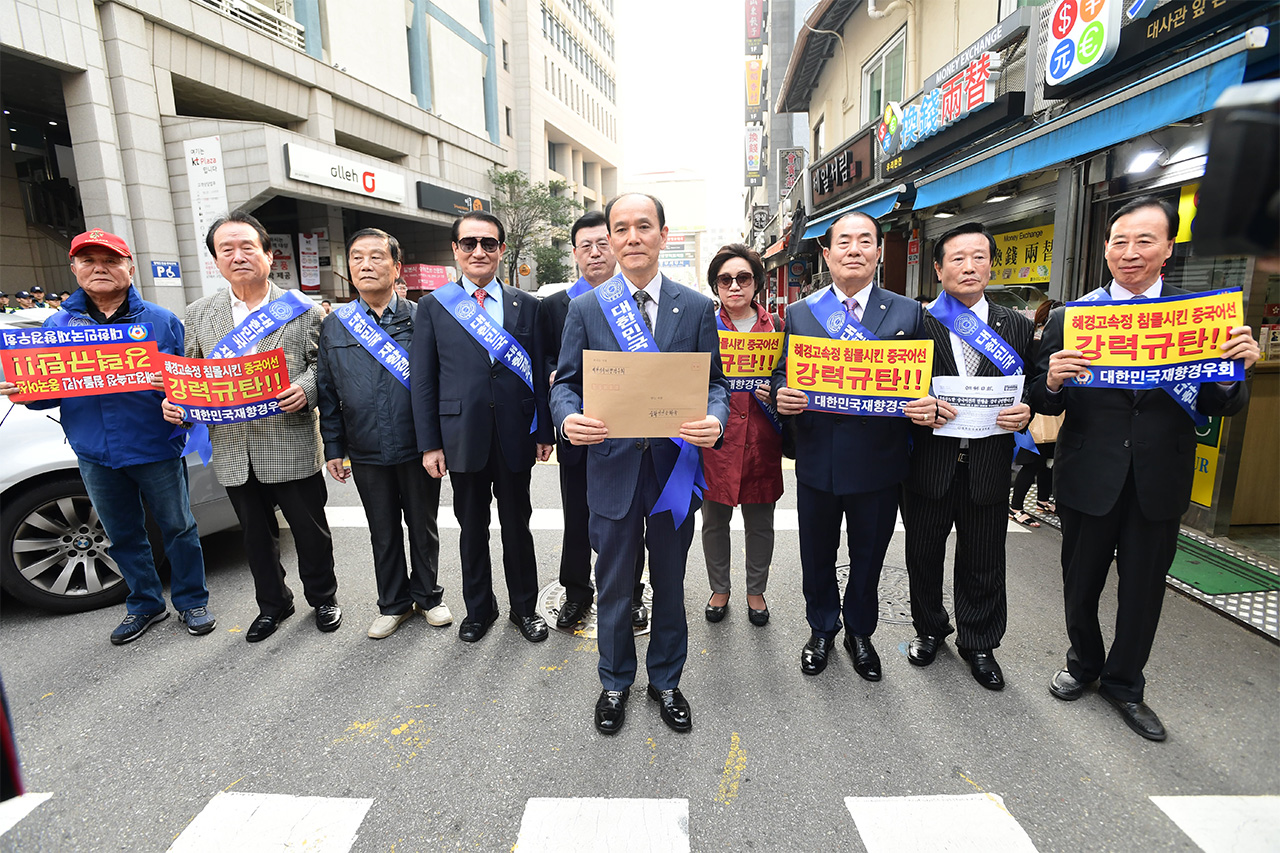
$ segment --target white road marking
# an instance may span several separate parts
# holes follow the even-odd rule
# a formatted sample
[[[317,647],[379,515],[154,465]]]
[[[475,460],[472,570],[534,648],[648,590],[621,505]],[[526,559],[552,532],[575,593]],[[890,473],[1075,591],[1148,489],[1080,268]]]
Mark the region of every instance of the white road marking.
[[[368,799],[312,797],[250,793],[220,792],[205,807],[170,846],[169,853],[211,853],[234,850],[238,853],[275,853],[304,850],[308,853],[347,853],[354,843],[358,829],[373,801]]]
[[[326,506],[326,515],[331,528],[367,528],[368,524],[363,507],[358,506]],[[559,508],[533,508],[530,525],[533,531],[557,531],[563,529],[563,514]],[[774,531],[798,531],[798,515],[795,509],[778,508],[775,512]],[[458,529],[459,525],[450,507],[442,506],[438,515],[438,525],[440,529]],[[731,530],[740,531],[744,529],[741,513],[735,513],[730,524]],[[1008,526],[1009,533],[1030,533],[1031,531],[1011,521]],[[495,507],[491,523],[492,529],[499,529]],[[701,512],[695,516],[695,530],[701,530]],[[905,532],[900,518],[895,525],[895,533]],[[280,516],[280,526],[287,527],[287,522]]]
[[[0,802],[0,835],[5,834],[43,802],[51,798],[52,793],[28,793],[12,798]]]
[[[595,853],[688,853],[690,846],[688,827],[688,799],[531,798],[527,801],[518,837],[511,853],[557,853],[568,850],[589,850]]]
[[[1280,849],[1280,796],[1151,796],[1151,800],[1197,845],[1206,853],[1270,853]]]
[[[1036,848],[1013,816],[1005,809],[1002,798],[994,794],[978,793],[958,796],[849,797],[844,800],[868,853],[992,853],[1036,853]]]

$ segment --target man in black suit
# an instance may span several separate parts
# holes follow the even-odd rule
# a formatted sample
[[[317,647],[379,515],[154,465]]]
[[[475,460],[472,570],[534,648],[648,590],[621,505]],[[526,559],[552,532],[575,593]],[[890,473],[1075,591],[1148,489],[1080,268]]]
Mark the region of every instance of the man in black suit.
[[[996,424],[1005,432],[976,439],[934,435],[934,431],[955,418],[958,411],[948,402],[929,397],[909,405],[913,443],[903,519],[906,531],[906,556],[913,623],[917,634],[910,644],[908,660],[919,667],[932,664],[945,636],[953,632],[943,602],[943,574],[947,539],[954,524],[957,536],[954,575],[955,617],[958,628],[957,646],[978,684],[997,691],[1004,687],[1003,673],[993,654],[1006,629],[1005,548],[1010,467],[1014,449],[1013,432],[1025,427],[1030,419],[1030,406],[1021,401],[998,412]],[[934,267],[944,293],[925,314],[925,330],[935,342],[933,376],[1000,377],[1010,371],[1022,372],[1030,356],[1034,330],[1032,322],[1021,313],[987,301],[985,295],[996,245],[993,236],[979,223],[967,223],[945,233],[934,246]],[[1002,339],[981,350],[962,339],[954,329],[981,329],[974,317]]]
[[[565,591],[566,599],[557,616],[556,628],[569,629],[586,618],[591,608],[594,594],[591,584],[591,547],[588,534],[589,512],[587,501],[586,448],[573,446],[563,435],[557,435],[556,448],[564,522],[559,580]],[[552,382],[570,300],[602,284],[614,275],[616,262],[608,237],[607,223],[601,211],[590,211],[578,219],[571,228],[572,251],[581,276],[572,286],[543,299],[543,307],[549,316],[551,335],[548,355]],[[643,602],[644,551],[637,552],[636,577],[631,606],[632,626],[639,629],[647,627],[649,619],[648,609]]]
[[[801,653],[801,672],[815,676],[824,670],[843,616],[844,644],[860,677],[872,682],[881,680],[881,661],[871,641],[879,613],[878,584],[883,561],[895,527],[900,487],[908,472],[908,421],[901,417],[848,415],[808,410],[808,396],[800,389],[787,387],[786,356],[791,334],[823,338],[851,323],[860,323],[874,340],[906,340],[924,337],[923,312],[920,303],[872,284],[882,253],[883,235],[878,221],[857,211],[838,218],[826,232],[823,252],[833,284],[788,307],[784,352],[771,378],[778,413],[794,418],[799,538],[806,612],[812,635]],[[842,518],[846,523],[850,565],[849,580],[842,600],[835,572]]]
[[[553,436],[548,404],[545,348],[549,333],[546,316],[534,295],[501,284],[496,277],[505,247],[505,228],[494,215],[473,211],[454,221],[451,244],[462,276],[419,300],[411,356],[413,414],[423,466],[435,479],[451,473],[455,513],[460,525],[460,553],[466,615],[458,634],[464,642],[478,642],[498,616],[488,543],[491,497],[497,498],[511,620],[531,643],[547,639],[547,625],[534,611],[538,584],[533,540],[529,525],[531,514],[530,481],[533,462],[550,458]]]
[[[1058,436],[1055,458],[1055,495],[1063,533],[1062,557],[1066,622],[1070,644],[1066,667],[1051,678],[1051,694],[1068,702],[1079,698],[1088,684],[1100,679],[1099,693],[1113,705],[1133,731],[1150,740],[1164,740],[1167,732],[1156,714],[1144,703],[1144,667],[1150,654],[1164,596],[1166,575],[1176,552],[1180,518],[1190,504],[1196,443],[1193,419],[1165,389],[1139,391],[1066,385],[1069,379],[1086,373],[1090,364],[1079,350],[1063,350],[1064,307],[1051,312],[1040,346],[1029,400],[1035,412],[1066,415]],[[1173,251],[1179,216],[1171,205],[1154,197],[1142,197],[1125,204],[1110,218],[1105,256],[1113,278],[1104,295],[1115,301],[1176,295],[1186,292],[1164,283],[1160,270]],[[1248,393],[1244,383],[1200,383],[1195,408],[1202,415],[1231,415],[1243,409]],[[1113,557],[1118,567],[1118,605],[1114,642],[1106,651],[1097,616],[1099,600]],[[1231,328],[1229,340],[1221,347],[1223,358],[1239,359],[1247,369],[1258,359],[1259,349],[1248,326]]]

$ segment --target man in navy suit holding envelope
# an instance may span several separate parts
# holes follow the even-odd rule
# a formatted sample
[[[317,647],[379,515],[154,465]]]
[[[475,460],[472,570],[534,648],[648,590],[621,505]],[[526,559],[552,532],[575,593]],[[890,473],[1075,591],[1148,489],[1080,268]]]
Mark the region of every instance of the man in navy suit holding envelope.
[[[659,703],[662,720],[676,732],[691,729],[691,711],[678,686],[688,650],[683,583],[687,553],[693,537],[693,513],[700,504],[700,448],[718,445],[729,413],[729,390],[718,359],[718,335],[711,300],[660,275],[658,260],[668,234],[661,202],[651,196],[632,192],[611,200],[605,210],[610,242],[622,274],[573,300],[568,311],[551,400],[553,418],[571,444],[588,446],[587,488],[592,546],[599,556],[596,565],[601,691],[595,710],[595,727],[604,735],[620,731],[637,663],[630,613],[636,556],[647,545],[654,599],[647,661],[649,697]],[[604,422],[582,415],[583,350],[712,353],[705,418],[682,424],[679,439],[611,438]]]

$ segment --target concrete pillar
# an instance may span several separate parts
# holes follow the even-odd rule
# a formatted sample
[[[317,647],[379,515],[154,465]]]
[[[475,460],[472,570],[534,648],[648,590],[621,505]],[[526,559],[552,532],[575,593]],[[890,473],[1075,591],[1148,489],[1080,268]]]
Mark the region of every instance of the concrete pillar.
[[[318,88],[310,88],[309,93],[307,121],[298,131],[311,138],[335,144],[335,126],[333,97],[331,93]]]

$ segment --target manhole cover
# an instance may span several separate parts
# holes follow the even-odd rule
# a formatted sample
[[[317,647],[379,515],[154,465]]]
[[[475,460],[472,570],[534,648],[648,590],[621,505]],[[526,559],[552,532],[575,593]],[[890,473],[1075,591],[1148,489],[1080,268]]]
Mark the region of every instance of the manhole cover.
[[[597,611],[594,601],[586,618],[574,628],[566,629],[557,628],[555,622],[561,608],[565,601],[565,590],[557,581],[544,586],[539,592],[535,607],[536,611],[546,622],[550,629],[569,635],[593,639],[597,638]],[[648,571],[646,567],[643,577],[644,583],[643,602],[652,612],[652,589],[648,582]],[[634,630],[636,637],[649,633],[651,621],[643,629]],[[592,575],[592,587],[596,587],[593,570]]]

